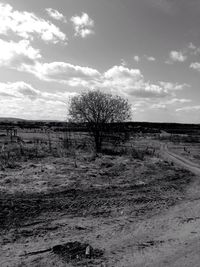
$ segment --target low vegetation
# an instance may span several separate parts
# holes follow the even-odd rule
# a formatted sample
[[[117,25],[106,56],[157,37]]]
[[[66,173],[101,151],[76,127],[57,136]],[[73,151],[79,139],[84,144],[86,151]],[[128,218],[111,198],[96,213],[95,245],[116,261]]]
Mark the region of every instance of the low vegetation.
[[[23,128],[17,127],[17,137],[8,135],[5,128],[1,124],[0,181],[0,218],[1,238],[0,242],[3,252],[0,258],[0,266],[16,266],[65,266],[69,264],[73,266],[114,266],[124,255],[125,248],[128,243],[123,243],[124,233],[129,233],[138,227],[139,223],[161,213],[170,207],[184,200],[188,186],[193,180],[193,175],[188,171],[184,170],[165,160],[160,156],[162,144],[168,143],[170,149],[190,159],[195,159],[198,164],[199,143],[197,138],[194,144],[185,142],[187,135],[167,133],[159,128],[151,128],[140,126],[136,123],[134,127],[125,123],[123,128],[120,124],[110,124],[109,128],[104,128],[101,148],[101,152],[97,153],[91,135],[84,126],[73,125],[74,128],[65,127],[64,129],[51,127]],[[134,251],[140,251],[148,247],[165,242],[161,240],[148,240],[140,243],[135,242]],[[188,134],[187,139],[192,135]]]

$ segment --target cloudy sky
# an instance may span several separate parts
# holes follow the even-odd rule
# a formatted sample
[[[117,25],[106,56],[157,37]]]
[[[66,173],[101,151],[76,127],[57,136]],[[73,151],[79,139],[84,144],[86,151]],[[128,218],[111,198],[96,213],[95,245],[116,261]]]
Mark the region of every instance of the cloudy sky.
[[[133,120],[138,121],[179,122],[200,123],[200,33],[199,29],[200,21],[200,0],[56,0],[43,0],[39,1],[23,0],[0,0],[0,117],[16,117],[28,119],[37,119],[66,120],[68,99],[83,90],[98,88],[102,90],[128,98],[133,107]]]

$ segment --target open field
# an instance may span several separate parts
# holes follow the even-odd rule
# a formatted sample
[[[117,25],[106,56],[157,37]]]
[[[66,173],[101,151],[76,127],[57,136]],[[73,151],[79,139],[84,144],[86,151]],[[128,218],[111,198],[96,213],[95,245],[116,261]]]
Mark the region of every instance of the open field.
[[[50,151],[48,135],[45,143],[37,142],[30,142],[33,136],[24,132],[23,153],[16,156],[15,152],[20,153],[20,143],[13,142],[6,145],[3,153],[7,154],[9,147],[12,152],[7,164],[0,170],[0,225],[1,231],[0,244],[1,248],[0,261],[0,266],[38,266],[128,266],[198,266],[199,259],[198,242],[200,211],[200,183],[198,176],[187,170],[187,166],[179,165],[171,158],[166,157],[162,147],[168,146],[169,150],[193,161],[199,150],[198,143],[187,143],[187,150],[191,149],[189,158],[185,153],[186,143],[182,142],[177,143],[170,141],[171,136],[165,136],[164,140],[155,134],[136,134],[117,149],[110,148],[106,150],[107,154],[100,154],[96,157],[90,149],[79,149],[73,145],[69,150],[61,146],[52,146]],[[2,143],[6,141],[7,136],[2,136]],[[31,146],[35,151],[30,153]],[[186,254],[187,259],[183,260]]]
[[[148,159],[144,161],[134,160],[128,157],[112,156],[103,156],[90,161],[90,155],[80,155],[75,169],[74,162],[70,157],[62,158],[46,158],[40,161],[37,160],[25,163],[14,170],[9,170],[5,173],[1,173],[1,210],[2,246],[5,253],[1,256],[1,266],[21,266],[22,262],[26,266],[65,266],[62,259],[58,260],[56,256],[49,253],[33,256],[19,256],[33,251],[46,249],[58,244],[62,244],[71,241],[86,241],[94,247],[105,250],[104,257],[96,262],[92,262],[91,266],[105,262],[112,264],[118,261],[118,250],[123,250],[118,242],[119,237],[127,227],[156,214],[173,205],[184,197],[185,186],[191,181],[192,175],[186,171],[172,167],[156,158]],[[135,249],[139,249],[140,243],[136,245]],[[12,255],[14,247],[16,255]]]

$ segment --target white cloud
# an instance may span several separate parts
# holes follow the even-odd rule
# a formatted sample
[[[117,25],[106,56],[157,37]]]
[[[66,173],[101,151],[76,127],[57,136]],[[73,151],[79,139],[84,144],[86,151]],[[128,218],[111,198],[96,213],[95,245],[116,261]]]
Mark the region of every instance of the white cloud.
[[[192,100],[188,99],[174,98],[172,99],[167,101],[166,104],[182,104],[192,102],[190,101]]]
[[[134,81],[142,78],[142,75],[139,69],[130,69],[126,67],[122,66],[114,66],[108,70],[104,73],[105,78],[109,79],[113,79],[118,82],[120,82],[121,79],[125,79],[127,80],[132,79],[130,80],[134,79]]]
[[[191,68],[200,72],[200,63],[198,62],[193,62],[195,63],[191,63],[190,68]]]
[[[164,82],[162,81],[158,83],[164,88],[169,91],[172,91],[181,90],[185,88],[190,87],[190,85],[188,84],[184,84],[186,83],[182,84],[168,82]]]
[[[147,59],[150,61],[154,61],[157,60],[153,57],[148,57]]]
[[[41,98],[49,100],[54,100],[63,102],[66,99],[70,96],[76,94],[75,92],[70,92],[66,91],[61,93],[60,91],[53,93],[45,92],[34,88],[33,86],[23,81],[18,81],[16,82],[10,82],[4,83],[0,82],[0,95],[8,97],[17,98],[22,98],[26,97],[31,99],[33,100],[37,98]]]
[[[158,104],[154,104],[149,108],[154,109],[165,109],[168,107],[166,105],[161,103],[156,103]]]
[[[191,100],[190,99],[174,98],[170,98],[172,99],[163,100],[165,101],[160,101],[151,105],[150,106],[151,109],[167,109],[168,106],[180,105],[191,102]]]
[[[69,63],[64,62],[60,62],[42,63],[36,62],[35,65],[31,65],[23,64],[19,67],[19,70],[28,72],[33,74],[37,77],[42,80],[49,81],[56,81],[61,83],[65,83],[71,86],[83,86],[87,87],[88,85],[88,81],[92,82],[98,79],[99,79],[101,74],[95,69],[94,69],[87,67],[76,66]]]
[[[83,38],[87,37],[89,35],[94,33],[94,21],[89,17],[87,13],[82,13],[82,15],[80,16],[76,15],[70,18],[72,22],[74,27],[76,37],[77,36],[81,36]]]
[[[31,73],[40,79],[45,81],[62,83],[74,88],[100,88],[111,91],[110,92],[122,95],[128,97],[155,98],[161,98],[169,96],[174,96],[176,90],[180,90],[190,85],[185,84],[179,84],[175,83],[159,82],[155,84],[145,80],[139,69],[130,69],[126,67],[122,66],[114,66],[105,72],[101,73],[97,70],[92,68],[73,65],[69,63],[63,62],[58,62],[44,63],[36,62],[34,65],[22,64],[18,67],[18,70],[27,72]]]
[[[170,64],[174,63],[175,62],[183,62],[187,60],[187,58],[189,58],[193,56],[195,56],[200,54],[200,47],[195,46],[191,41],[184,49],[179,51],[175,51],[175,50],[170,52],[169,55],[169,59],[165,61],[165,63]]]
[[[156,58],[152,56],[150,56],[144,55],[140,57],[141,56],[136,55],[133,57],[134,61],[138,63],[139,62],[143,59],[153,62],[154,61],[156,61]]]
[[[67,105],[69,97],[73,96],[77,93],[73,92],[60,92],[52,93],[44,92],[40,90],[36,89],[31,85],[22,81],[10,83],[0,83],[0,116],[20,117],[28,119],[66,119],[66,115]]]
[[[151,56],[146,56],[145,54],[145,58],[149,61],[153,61],[151,62],[156,61],[156,58]]]
[[[188,48],[192,50],[196,50],[196,47],[191,41],[188,46]]]
[[[14,68],[18,66],[22,63],[30,64],[28,65],[34,64],[35,60],[40,59],[41,57],[40,51],[38,49],[34,49],[30,44],[31,43],[27,40],[22,40],[18,42],[14,42],[12,41],[8,42],[1,39],[0,40],[0,66],[9,66],[12,68]]]
[[[188,46],[188,48],[191,52],[194,56],[195,55],[200,54],[200,47],[196,47],[191,41]]]
[[[21,41],[18,43],[23,44],[23,48],[16,53],[15,46],[10,46],[12,47],[11,51],[6,58],[0,59],[0,63],[4,62],[8,67],[32,74],[41,80],[49,82],[55,82],[67,85],[72,88],[101,88],[126,97],[151,98],[162,98],[170,96],[170,97],[175,96],[175,92],[189,86],[188,84],[183,84],[164,82],[151,83],[150,81],[146,81],[139,69],[133,69],[123,66],[114,66],[102,73],[95,69],[87,67],[75,65],[65,62],[57,62],[43,63],[38,60],[41,56],[38,50],[34,50],[30,45],[28,41]]]
[[[120,95],[129,99],[130,103],[134,105],[135,112],[141,112],[145,110],[163,110],[167,109],[168,105],[174,105],[178,110],[177,106],[192,101],[188,99],[180,99],[176,97],[176,91],[182,89],[187,85],[181,84],[176,84],[164,82],[159,82],[156,84],[146,81],[144,77],[139,69],[133,69],[122,66],[113,66],[105,72],[101,73],[94,69],[86,67],[77,66],[63,62],[42,63],[36,62],[35,65],[23,65],[30,69],[24,69],[24,70],[33,74],[42,80],[52,82],[52,81],[60,83],[66,84],[66,91],[58,90],[54,93],[44,91],[35,88],[29,84],[24,82],[6,83],[0,83],[0,117],[4,109],[4,115],[20,117],[20,114],[28,118],[42,118],[63,119],[65,115],[67,107],[67,99],[71,96],[75,95],[79,90],[88,88],[92,89],[98,88],[104,91]]]
[[[133,57],[134,61],[138,62],[136,63],[140,62],[140,57],[137,55],[136,55]]]
[[[3,96],[18,98],[22,98],[27,97],[33,100],[33,99],[37,98],[40,94],[40,92],[32,87],[31,85],[26,83],[22,81],[18,82],[10,83],[0,83],[0,95]]]
[[[195,105],[197,106],[188,106],[176,109],[176,112],[183,112],[181,111],[187,112],[192,111],[196,111],[200,110],[200,105]]]
[[[31,99],[27,98],[19,98],[11,99],[13,98],[1,99],[0,97],[0,116],[3,117],[16,117],[24,119],[32,119],[43,120],[47,119],[56,120],[66,120],[67,116],[67,111],[66,113],[67,108],[66,104],[59,101],[53,100],[48,100],[39,98],[32,101]]]
[[[11,5],[7,4],[0,3],[0,34],[7,35],[11,32],[25,39],[32,40],[36,36],[47,42],[51,42],[55,43],[62,42],[66,42],[67,38],[65,34],[61,32],[59,28],[50,22],[45,20],[38,17],[33,13],[28,12],[24,11],[25,12],[19,11],[15,11]]]
[[[174,62],[184,62],[187,58],[186,54],[185,56],[183,52],[179,51],[171,51],[170,54],[170,59]]]
[[[65,16],[57,10],[56,10],[52,8],[47,8],[45,9],[48,15],[52,18],[56,20],[63,21],[65,24],[67,21],[67,20]]]
[[[126,65],[127,67],[127,63],[122,57],[121,61],[121,65],[125,67]]]
[[[141,73],[139,69],[130,69],[123,66],[115,66],[105,72],[102,78],[101,87],[108,88],[114,93],[121,94],[127,97],[131,97],[133,96],[143,98],[161,98],[169,96],[173,96],[175,91],[176,90],[184,88],[185,84],[183,85],[175,84],[171,83],[159,82],[158,84],[154,84],[150,82],[146,81]]]

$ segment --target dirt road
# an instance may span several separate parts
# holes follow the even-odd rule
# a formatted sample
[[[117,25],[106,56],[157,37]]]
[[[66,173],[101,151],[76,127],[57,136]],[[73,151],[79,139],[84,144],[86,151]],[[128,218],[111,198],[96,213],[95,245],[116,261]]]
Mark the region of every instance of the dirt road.
[[[171,151],[169,151],[168,146],[165,144],[161,146],[161,151],[162,155],[176,164],[177,164],[190,171],[194,173],[195,174],[200,175],[200,166],[198,164],[194,163],[191,161]]]
[[[135,254],[133,259],[133,263],[124,263],[117,266],[135,266],[140,267],[144,266],[159,267],[167,266],[172,267],[199,267],[200,265],[200,179],[195,179],[194,183],[190,187],[187,192],[187,197],[185,201],[173,207],[164,213],[141,223],[137,232],[137,239],[140,235],[144,236],[148,236],[148,241],[144,245],[145,248],[142,251]],[[176,165],[179,165],[195,174],[200,177],[200,167],[192,162],[168,150],[167,144],[161,147],[161,153],[162,157]],[[127,261],[131,262],[130,257]]]

